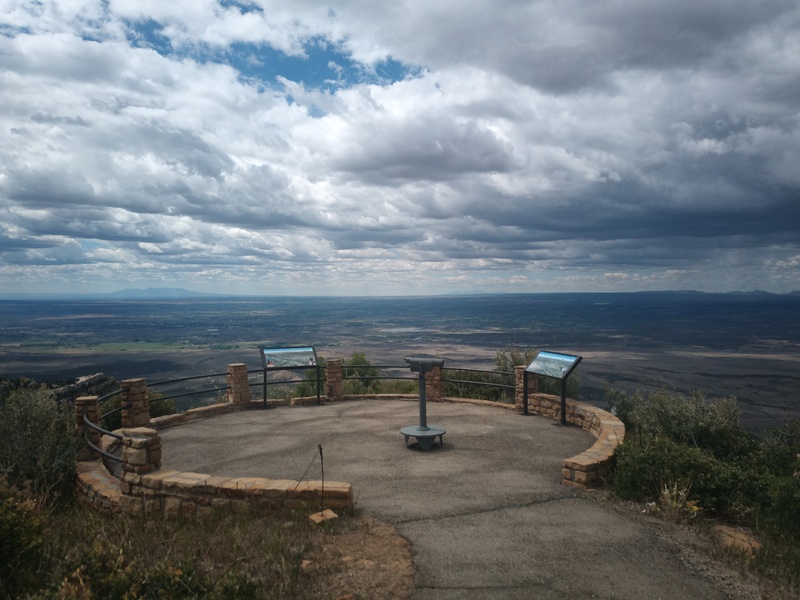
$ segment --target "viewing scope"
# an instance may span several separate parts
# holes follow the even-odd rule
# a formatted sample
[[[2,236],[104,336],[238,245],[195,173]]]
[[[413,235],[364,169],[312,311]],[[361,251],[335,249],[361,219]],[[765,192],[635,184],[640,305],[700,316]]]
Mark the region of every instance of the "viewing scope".
[[[433,356],[423,355],[419,355],[415,356],[407,356],[404,360],[409,365],[412,372],[426,372],[430,371],[435,367],[443,367],[444,363],[444,359],[437,358]]]

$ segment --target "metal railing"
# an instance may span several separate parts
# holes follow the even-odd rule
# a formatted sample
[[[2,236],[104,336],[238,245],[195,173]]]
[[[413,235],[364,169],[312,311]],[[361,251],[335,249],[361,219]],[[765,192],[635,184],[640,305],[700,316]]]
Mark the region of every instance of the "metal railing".
[[[481,388],[491,388],[499,391],[499,398],[482,398],[490,401],[503,402],[513,402],[515,386],[513,372],[499,371],[472,368],[444,367],[442,381],[443,385],[450,384],[460,386],[459,391],[463,393],[463,386]],[[460,373],[475,373],[494,378],[510,380],[512,383],[508,384],[497,381],[489,381],[473,379],[451,378],[444,376],[447,372]]]
[[[318,402],[320,402],[324,383],[323,371],[325,366],[315,365],[313,366],[279,367],[267,369],[260,368],[248,370],[249,388],[261,387],[264,403],[268,398],[268,387],[293,386],[309,382],[314,386]],[[499,389],[502,395],[514,390],[513,373],[473,368],[445,367],[442,383],[461,386],[462,392],[466,387]],[[408,372],[407,364],[351,365],[343,364],[342,381],[360,381],[365,382],[390,380],[418,382],[417,376]],[[158,400],[164,401],[209,394],[225,394],[229,389],[226,382],[225,386],[218,385],[187,390],[186,388],[159,396]],[[155,381],[147,384],[148,389],[155,389],[209,379],[227,377],[226,372]],[[316,369],[316,377],[312,379],[291,378],[269,379],[268,375],[285,371],[295,372]],[[469,379],[457,377],[447,377],[447,373],[476,373],[487,379]],[[98,402],[101,406],[113,397],[121,394],[121,389],[98,398]],[[511,384],[487,380],[490,377],[510,378]],[[103,418],[121,410],[121,407],[103,414]],[[253,380],[252,375],[260,375],[260,380]]]
[[[97,424],[91,421],[87,412],[83,412],[83,421],[84,425],[97,432],[101,435],[106,435],[121,441],[123,436],[107,430],[101,427]],[[118,462],[122,463],[122,458],[107,452],[93,443],[89,438],[88,431],[84,430],[84,435],[87,445],[94,451],[106,458]],[[114,413],[122,411],[128,405],[125,405],[104,414],[99,418],[102,419]]]
[[[402,380],[417,381],[418,377],[405,375],[389,375],[385,374],[381,375],[367,375],[359,374],[359,370],[373,371],[375,370],[382,371],[408,371],[408,364],[398,365],[350,365],[344,364],[342,367],[342,381],[349,381],[391,380]]]
[[[316,383],[317,402],[320,403],[323,377],[321,364],[307,367],[279,367],[268,369],[247,370],[248,380],[252,374],[262,374],[262,381],[248,381],[249,387],[261,386],[263,390],[263,399],[266,404],[268,396],[267,391],[268,386],[293,385],[304,383]],[[411,373],[405,374],[409,365],[345,365],[343,366],[342,381],[371,381],[396,380],[418,382],[418,377]],[[514,385],[491,381],[442,377],[442,384],[494,388],[500,390],[500,399],[484,398],[493,401],[504,402],[508,400],[504,397],[510,389],[512,402]],[[159,381],[147,384],[148,389],[213,378],[227,377],[227,373],[215,373],[207,375],[200,375]],[[228,392],[227,379],[224,387],[217,386],[196,390],[186,391],[160,396],[158,400],[170,400],[204,394]],[[444,367],[442,373],[475,373],[485,377],[510,377],[513,383],[514,373],[470,368]],[[305,371],[311,369],[316,369],[316,379],[290,379],[268,380],[268,373],[284,371]],[[123,436],[107,430],[89,419],[88,413],[83,413],[83,421],[85,426],[103,436],[109,436],[121,441]],[[122,462],[122,458],[105,451],[90,440],[86,429],[85,434],[86,442],[89,448],[107,459],[117,462]],[[123,391],[118,390],[97,398],[100,406]],[[105,413],[99,418],[102,420],[130,406],[124,404]],[[358,371],[370,373],[379,373],[375,375],[363,374]]]
[[[306,383],[316,383],[316,388],[317,404],[321,403],[321,396],[323,385],[322,371],[324,367],[318,364],[307,366],[275,367],[247,370],[248,376],[251,374],[263,374],[263,378],[261,382],[250,383],[249,387],[262,386],[262,394],[263,402],[266,403],[268,399],[268,386],[277,386],[296,385]],[[316,378],[311,380],[307,379],[291,379],[269,380],[268,374],[283,371],[307,371],[310,370],[316,370]]]

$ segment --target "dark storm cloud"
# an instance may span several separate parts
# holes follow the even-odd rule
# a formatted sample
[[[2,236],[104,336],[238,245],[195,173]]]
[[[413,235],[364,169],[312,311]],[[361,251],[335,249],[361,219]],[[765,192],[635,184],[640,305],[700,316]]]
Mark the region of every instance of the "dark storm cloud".
[[[405,120],[382,118],[369,125],[377,135],[358,139],[347,154],[333,161],[332,167],[348,171],[370,183],[378,184],[385,183],[390,185],[395,181],[443,180],[475,172],[507,171],[512,165],[511,149],[488,130],[472,122],[458,123],[448,117],[440,118],[436,115],[426,116],[417,115]]]
[[[368,293],[391,272],[394,292],[475,290],[491,283],[490,291],[577,288],[584,284],[728,288],[747,285],[784,291],[799,287],[800,233],[800,6],[791,1],[579,0],[449,0],[393,4],[341,1],[334,15],[315,2],[278,0],[246,13],[210,2],[47,1],[11,6],[0,19],[0,249],[0,277],[57,285],[79,271],[86,281],[138,277],[149,286],[180,279],[207,287],[224,277],[231,287]],[[264,57],[286,53],[323,72],[346,60],[350,69],[373,73],[391,57],[405,77],[370,77],[317,88],[299,73],[242,65],[243,46]],[[418,265],[431,266],[424,283]]]

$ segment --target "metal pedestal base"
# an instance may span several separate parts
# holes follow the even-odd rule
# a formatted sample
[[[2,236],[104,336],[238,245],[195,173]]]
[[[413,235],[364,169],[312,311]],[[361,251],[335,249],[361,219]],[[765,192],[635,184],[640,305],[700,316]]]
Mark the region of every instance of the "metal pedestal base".
[[[408,442],[410,437],[415,437],[421,448],[424,452],[432,448],[436,438],[438,437],[440,442],[440,446],[443,445],[443,436],[446,432],[445,429],[435,426],[429,426],[424,428],[416,425],[405,427],[399,431],[405,436],[405,443],[408,447]]]

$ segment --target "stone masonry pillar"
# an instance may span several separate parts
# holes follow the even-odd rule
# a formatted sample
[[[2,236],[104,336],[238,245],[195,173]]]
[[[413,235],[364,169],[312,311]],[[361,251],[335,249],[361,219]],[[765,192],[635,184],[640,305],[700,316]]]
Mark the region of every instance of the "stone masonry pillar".
[[[326,372],[325,395],[328,400],[341,400],[343,396],[343,359],[339,358],[327,360],[326,367]]]
[[[123,436],[122,469],[124,474],[131,473],[139,475],[160,469],[161,463],[161,439],[156,430],[144,427],[124,428],[120,431]]]
[[[250,403],[252,399],[246,365],[243,363],[236,363],[227,365],[226,384],[227,382],[226,400],[228,404],[246,405]]]
[[[138,379],[130,379],[121,381],[122,393],[122,402],[121,423],[123,428],[130,427],[140,427],[149,425],[150,421],[150,409],[146,383],[145,379],[142,378]]]
[[[442,397],[442,387],[443,368],[438,366],[434,366],[431,371],[425,371],[426,397],[427,400],[436,401],[441,401]]]
[[[98,400],[98,396],[82,396],[75,399],[75,425],[74,432],[75,436],[81,438],[85,436],[92,444],[99,447],[101,442],[101,437],[99,432],[85,425],[84,420],[84,414],[86,414],[89,421],[99,426],[100,418]],[[89,450],[89,454],[92,459],[98,456],[96,452]]]
[[[526,365],[515,366],[515,408],[519,411],[523,411],[524,393],[524,385],[525,377],[528,376],[528,388],[529,404],[531,399],[531,395],[538,392],[538,375],[531,373],[525,371]]]

